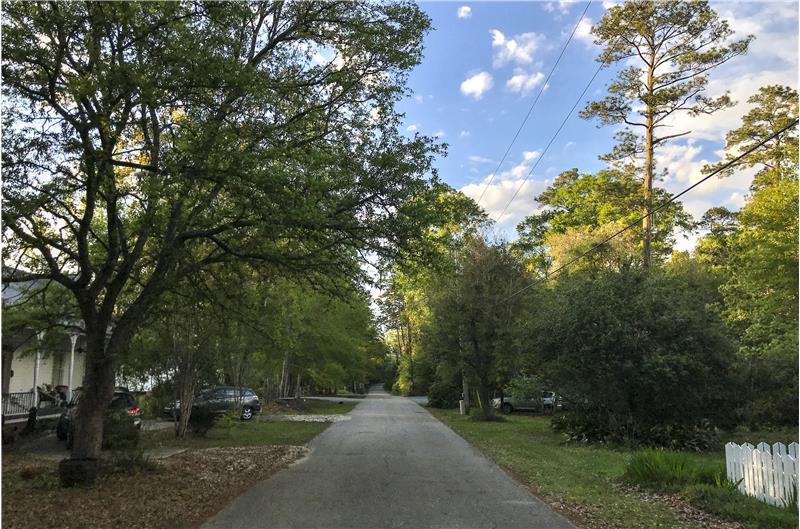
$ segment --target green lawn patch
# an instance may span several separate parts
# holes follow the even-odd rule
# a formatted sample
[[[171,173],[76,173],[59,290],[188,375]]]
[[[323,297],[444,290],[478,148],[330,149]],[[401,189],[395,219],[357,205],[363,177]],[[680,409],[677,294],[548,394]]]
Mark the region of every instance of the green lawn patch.
[[[359,402],[317,400],[315,399],[301,399],[298,401],[293,399],[276,402],[272,402],[265,404],[261,411],[261,415],[326,415],[345,414],[352,410]]]
[[[235,423],[230,429],[218,427],[214,427],[204,436],[197,436],[189,432],[184,439],[175,439],[174,430],[169,429],[143,433],[141,442],[143,447],[150,448],[197,448],[284,445],[301,445],[305,444],[328,427],[330,423],[310,422],[261,422],[255,421]]]
[[[431,413],[552,504],[564,503],[567,513],[580,527],[589,528],[687,528],[700,526],[668,505],[636,492],[625,482],[624,475],[632,458],[640,453],[621,448],[565,443],[565,437],[551,429],[549,417],[509,415],[505,423],[472,421],[453,410],[428,409]],[[725,518],[736,520],[753,529],[766,529],[757,516],[747,516],[741,512],[757,511],[773,523],[772,528],[797,527],[797,514],[758,502],[747,509],[737,507],[734,514],[726,509],[724,501],[712,493],[704,497],[699,493],[683,495],[696,506]],[[681,453],[679,460],[661,462],[676,471],[674,489],[690,486],[695,475],[709,482],[724,469],[724,452],[709,454]],[[750,499],[737,494],[728,498],[750,505]],[[782,524],[793,514],[792,525]],[[717,505],[711,508],[712,498]]]

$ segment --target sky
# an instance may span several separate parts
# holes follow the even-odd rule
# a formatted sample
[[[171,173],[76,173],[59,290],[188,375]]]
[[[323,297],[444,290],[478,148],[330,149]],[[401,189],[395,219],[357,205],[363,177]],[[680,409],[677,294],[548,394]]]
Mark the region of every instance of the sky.
[[[513,241],[517,222],[540,209],[534,198],[561,172],[576,167],[583,172],[593,172],[605,166],[597,157],[612,150],[616,127],[597,127],[597,122],[582,120],[577,114],[588,101],[601,98],[616,69],[602,70],[583,97],[579,97],[599,65],[595,60],[599,50],[588,31],[614,2],[593,1],[529,118],[490,185],[486,185],[513,138],[584,9],[587,2],[423,2],[418,5],[432,18],[433,30],[426,36],[423,62],[412,71],[408,82],[412,93],[398,104],[405,117],[405,132],[436,136],[448,145],[448,155],[435,163],[441,179],[477,201],[497,223],[496,235]],[[656,153],[658,167],[667,169],[667,176],[658,184],[674,194],[700,179],[702,166],[722,158],[726,131],[736,128],[749,108],[747,100],[761,85],[780,84],[798,87],[798,2],[711,2],[712,6],[735,32],[734,38],[756,35],[749,52],[711,71],[707,95],[716,96],[728,91],[737,105],[709,116],[679,118],[674,130],[690,130],[691,134],[667,144]],[[745,171],[724,179],[712,178],[684,197],[684,206],[697,220],[711,206],[724,206],[735,211],[744,205],[753,171]],[[697,234],[678,236],[678,249],[690,249],[698,238]],[[546,152],[551,138],[577,101],[578,105]],[[518,189],[517,197],[505,208]]]

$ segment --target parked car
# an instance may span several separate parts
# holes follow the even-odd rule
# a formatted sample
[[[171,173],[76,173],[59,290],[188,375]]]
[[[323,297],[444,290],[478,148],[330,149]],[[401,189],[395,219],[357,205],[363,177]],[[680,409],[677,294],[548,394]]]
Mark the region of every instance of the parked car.
[[[249,420],[262,409],[259,398],[251,388],[239,388],[232,386],[216,386],[201,391],[195,398],[192,406],[193,410],[204,409],[216,415],[221,415],[238,408],[240,412],[240,418],[245,421]],[[171,419],[177,419],[180,415],[180,401],[176,401],[162,409],[162,415]]]
[[[516,410],[535,411],[550,411],[561,407],[561,402],[559,397],[552,391],[542,391],[538,398],[534,396],[524,399],[520,399],[512,397],[504,398],[502,404],[502,411],[505,413],[510,413]],[[493,407],[497,409],[501,409],[501,398],[494,398],[492,402]]]
[[[139,429],[141,426],[141,418],[142,412],[138,405],[134,396],[127,388],[118,387],[115,390],[111,401],[107,409],[107,413],[115,413],[123,411],[132,416],[134,425]],[[58,440],[67,440],[67,448],[71,448],[75,421],[79,401],[82,393],[81,388],[77,388],[73,390],[72,397],[65,410],[59,418],[56,428],[56,433]]]

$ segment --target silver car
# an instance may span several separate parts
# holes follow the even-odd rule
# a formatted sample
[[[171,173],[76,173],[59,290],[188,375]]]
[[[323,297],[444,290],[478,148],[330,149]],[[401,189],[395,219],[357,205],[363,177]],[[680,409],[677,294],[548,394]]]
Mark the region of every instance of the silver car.
[[[553,391],[542,391],[539,397],[533,396],[523,399],[512,397],[503,398],[502,406],[500,397],[492,400],[493,408],[500,409],[505,413],[510,413],[516,410],[525,411],[551,411],[562,406],[559,398]]]

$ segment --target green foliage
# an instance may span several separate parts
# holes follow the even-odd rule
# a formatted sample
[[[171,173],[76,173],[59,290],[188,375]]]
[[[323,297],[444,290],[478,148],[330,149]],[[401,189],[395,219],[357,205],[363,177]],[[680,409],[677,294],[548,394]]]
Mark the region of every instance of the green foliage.
[[[505,393],[509,396],[519,400],[528,400],[533,397],[538,399],[543,391],[546,389],[544,384],[540,377],[527,375],[518,375],[513,377],[505,389]]]
[[[446,222],[439,213],[440,188],[432,159],[445,149],[431,137],[402,135],[396,103],[407,91],[408,72],[421,60],[423,40],[431,21],[413,2],[394,1],[377,3],[73,3],[55,4],[11,2],[3,7],[3,88],[4,92],[3,181],[4,265],[18,265],[22,278],[52,280],[68,289],[85,324],[88,388],[109,389],[123,356],[136,357],[131,340],[166,294],[242,261],[325,290],[368,278],[359,256],[372,252],[386,258],[424,257],[433,252],[426,236],[431,228]],[[97,455],[100,433],[88,419],[89,435],[77,435],[76,453]],[[227,362],[222,374],[236,379],[249,359],[238,350]],[[95,395],[85,413],[99,419],[103,400]],[[190,342],[183,351],[212,351]],[[228,332],[237,336],[244,324],[238,321]]]
[[[537,202],[547,208],[544,212],[526,217],[517,227],[520,238],[513,246],[529,260],[531,268],[543,274],[551,264],[558,266],[574,258],[641,216],[645,203],[641,193],[641,183],[632,173],[614,169],[604,169],[595,174],[579,173],[577,169],[571,169],[560,174],[550,186],[537,197]],[[574,268],[619,270],[640,264],[641,228],[636,228],[616,238],[575,264]],[[652,235],[653,253],[662,260],[671,253],[676,228],[691,228],[690,217],[679,203],[673,203],[659,213],[655,220]],[[653,195],[655,203],[665,202],[669,195],[664,189],[654,188]]]
[[[798,518],[797,509],[776,507],[764,503],[752,497],[741,494],[738,490],[728,487],[719,487],[708,484],[697,484],[688,486],[682,494],[695,506],[729,520],[743,523],[746,527],[754,529],[795,529],[798,525]]]
[[[241,413],[237,410],[231,410],[219,416],[218,416],[214,422],[214,426],[227,435],[231,435],[234,426],[241,421]]]
[[[623,479],[631,483],[660,491],[675,492],[690,484],[699,483],[715,485],[725,483],[725,469],[720,465],[703,464],[683,453],[663,450],[648,449],[637,453],[631,458],[626,467]]]
[[[712,288],[700,288],[702,277],[677,268],[644,272],[632,270],[622,273],[599,273],[592,277],[564,276],[549,293],[541,317],[536,319],[531,334],[536,365],[554,385],[554,389],[569,405],[554,424],[571,433],[574,438],[591,441],[661,444],[680,432],[704,432],[703,419],[726,425],[728,420],[732,350],[720,320],[705,307],[717,296]],[[702,439],[682,439],[679,443],[698,443],[703,448]],[[658,430],[668,426],[673,429],[664,435]]]
[[[742,126],[729,132],[726,137],[726,158],[717,164],[703,168],[709,172],[731,162],[741,154],[788,125],[798,117],[798,92],[789,86],[769,85],[761,88],[747,100],[753,107],[742,117]],[[759,171],[756,176],[753,184],[755,190],[775,182],[775,177],[780,179],[796,175],[798,160],[798,134],[796,128],[787,131],[780,137],[771,140],[763,147],[730,166],[719,174],[729,176],[741,168],[758,167]]]
[[[214,427],[218,417],[210,411],[207,407],[200,407],[192,410],[189,420],[188,425],[193,434],[203,437]]]
[[[705,94],[709,81],[708,72],[747,51],[752,36],[734,42],[730,38],[733,33],[726,21],[721,19],[705,0],[684,1],[674,0],[654,2],[627,0],[622,4],[611,7],[591,30],[597,44],[603,47],[598,60],[604,67],[620,61],[624,64],[608,87],[608,95],[603,99],[589,103],[580,115],[586,119],[597,118],[602,125],[623,125],[623,129],[616,132],[618,143],[605,159],[642,179],[642,213],[649,213],[657,203],[653,192],[655,175],[655,151],[669,140],[687,135],[690,131],[673,129],[670,122],[678,114],[693,116],[712,114],[733,104],[727,93],[712,99]],[[646,216],[643,221],[643,265],[648,266],[651,259],[650,239],[652,219]]]
[[[737,223],[730,222],[730,215],[712,211],[706,214],[722,221],[706,226],[711,232],[698,244],[698,259],[710,261],[725,278],[721,288],[724,299],[721,311],[738,343],[737,386],[741,388],[740,419],[752,426],[796,424],[798,419],[797,391],[798,329],[798,169],[798,136],[795,128],[766,143],[764,148],[740,161],[721,174],[726,176],[744,168],[757,167],[747,203],[736,216]],[[726,138],[726,162],[780,130],[799,116],[797,91],[787,87],[774,85],[763,87],[748,100],[754,107],[743,117],[741,126],[729,132]]]
[[[132,416],[123,410],[122,412],[108,412],[104,415],[103,430],[104,434],[102,444],[103,449],[116,450],[129,450],[134,449],[138,446],[140,435],[139,429],[134,425],[134,421]]]
[[[158,466],[156,462],[146,455],[144,449],[140,447],[132,447],[130,448],[115,451],[108,460],[105,465],[107,470],[113,473],[118,473],[127,475],[135,472],[156,470]]]
[[[449,380],[437,379],[430,387],[428,394],[428,406],[435,408],[446,409],[457,408],[462,395],[462,388],[460,380]]]

